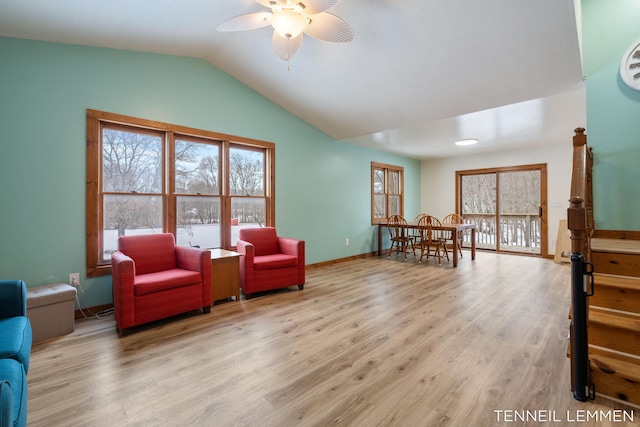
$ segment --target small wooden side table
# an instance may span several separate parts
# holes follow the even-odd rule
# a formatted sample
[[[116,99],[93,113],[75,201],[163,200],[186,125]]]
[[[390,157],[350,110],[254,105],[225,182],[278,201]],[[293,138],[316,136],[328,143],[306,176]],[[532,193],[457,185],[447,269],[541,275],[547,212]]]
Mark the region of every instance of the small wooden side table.
[[[212,275],[211,279],[212,293],[212,306],[216,301],[234,298],[236,302],[240,300],[239,279],[239,258],[242,254],[224,249],[211,249],[211,255]]]

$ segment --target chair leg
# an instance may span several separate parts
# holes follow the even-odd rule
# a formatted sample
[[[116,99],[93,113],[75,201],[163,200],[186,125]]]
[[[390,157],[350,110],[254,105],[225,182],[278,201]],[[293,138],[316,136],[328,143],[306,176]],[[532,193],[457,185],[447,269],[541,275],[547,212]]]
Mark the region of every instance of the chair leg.
[[[426,254],[427,262],[430,255],[431,248],[429,244],[424,245],[426,246]]]
[[[391,254],[393,251],[394,245],[398,242],[396,242],[392,240],[391,245],[389,249],[388,256],[389,259],[391,255]]]
[[[206,314],[211,312],[211,306],[206,306],[202,308],[205,315]]]
[[[299,284],[298,287],[299,290],[303,290],[304,288],[304,284]]]
[[[412,240],[409,240],[404,243],[404,259],[406,262],[407,258],[407,252],[409,252],[409,247],[411,247],[411,250],[413,253],[414,258],[416,255],[416,247]]]
[[[423,242],[421,242],[420,245],[420,254],[419,263],[421,263],[424,255],[425,250],[425,246]],[[427,261],[428,259],[428,245],[427,247]]]

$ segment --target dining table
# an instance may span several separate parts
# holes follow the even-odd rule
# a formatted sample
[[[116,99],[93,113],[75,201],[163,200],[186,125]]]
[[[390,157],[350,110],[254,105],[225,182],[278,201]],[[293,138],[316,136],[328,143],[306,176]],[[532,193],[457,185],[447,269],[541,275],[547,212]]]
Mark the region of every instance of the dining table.
[[[475,239],[476,231],[476,224],[468,224],[443,224],[439,226],[431,226],[432,229],[448,231],[451,231],[451,236],[453,256],[453,267],[457,267],[458,263],[458,239],[455,237],[461,232],[467,230],[471,230],[471,259],[475,261],[476,249],[476,237]],[[382,229],[389,226],[387,221],[381,221],[377,223],[378,227],[378,239],[377,254],[379,257],[382,253]],[[419,227],[417,222],[407,222],[405,226],[408,229],[418,229]]]

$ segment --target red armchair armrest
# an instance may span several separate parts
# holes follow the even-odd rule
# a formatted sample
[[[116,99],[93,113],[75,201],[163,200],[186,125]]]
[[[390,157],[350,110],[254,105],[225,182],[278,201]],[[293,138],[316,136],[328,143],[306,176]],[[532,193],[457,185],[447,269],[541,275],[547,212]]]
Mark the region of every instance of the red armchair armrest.
[[[118,285],[113,286],[114,301],[119,301],[120,308],[116,313],[116,321],[120,324],[132,324],[134,317],[134,287],[135,267],[133,259],[121,252],[116,251],[111,256],[113,283]]]
[[[182,246],[175,246],[177,264],[178,268],[193,271],[201,272],[203,282],[205,285],[203,288],[203,295],[204,301],[211,301],[211,254],[209,250],[204,250],[199,248]]]
[[[282,237],[278,237],[280,252],[285,254],[295,256],[299,258],[302,256],[301,260],[304,264],[304,241],[291,238]]]
[[[305,241],[291,238],[282,237],[278,237],[280,252],[289,255],[296,256],[298,260],[298,281],[300,284],[304,284],[306,280],[305,253]]]
[[[253,285],[254,257],[255,252],[255,248],[253,244],[249,242],[241,240],[237,241],[236,251],[242,255],[239,260],[240,274],[240,280],[245,286],[249,286]]]

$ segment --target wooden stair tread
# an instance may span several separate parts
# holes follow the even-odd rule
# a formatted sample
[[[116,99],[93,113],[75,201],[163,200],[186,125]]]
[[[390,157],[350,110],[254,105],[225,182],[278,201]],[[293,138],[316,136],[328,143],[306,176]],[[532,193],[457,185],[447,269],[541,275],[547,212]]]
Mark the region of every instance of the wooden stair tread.
[[[640,278],[624,276],[612,276],[598,275],[594,274],[594,278],[595,286],[593,295],[588,299],[589,307],[599,307],[611,310],[622,312],[632,313],[636,315],[640,315]]]
[[[612,311],[598,307],[589,307],[589,323],[600,324],[604,324],[613,327],[634,331],[640,333],[640,316],[631,313],[616,311]]]
[[[597,273],[593,273],[594,280],[596,287],[601,286],[613,287],[625,289],[636,290],[640,290],[640,278],[636,277],[628,276],[624,276],[609,274]]]
[[[640,277],[640,253],[622,252],[591,251],[591,261],[595,273],[608,274],[623,276],[636,277]]]
[[[636,254],[640,255],[640,240],[617,239],[611,238],[591,238],[590,241],[591,252],[604,252],[619,253]]]
[[[640,383],[640,359],[628,356],[623,354],[612,352],[596,347],[590,346],[589,351],[589,356],[591,367],[607,374],[616,374],[630,380]]]

